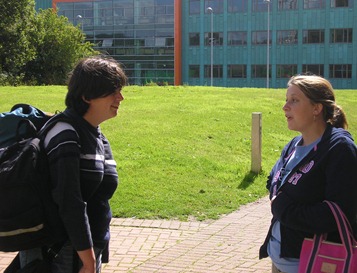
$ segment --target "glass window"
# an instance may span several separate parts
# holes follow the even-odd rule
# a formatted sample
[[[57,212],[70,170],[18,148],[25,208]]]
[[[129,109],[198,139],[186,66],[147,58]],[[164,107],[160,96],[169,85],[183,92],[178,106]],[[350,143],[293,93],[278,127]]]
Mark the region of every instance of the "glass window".
[[[129,39],[135,43],[132,45],[138,47],[145,46],[145,39]]]
[[[158,15],[166,14],[166,10],[165,6],[156,6],[155,9],[156,11],[154,12]]]
[[[116,29],[114,34],[115,36],[115,38],[127,38],[132,37],[130,38],[134,37],[134,32],[131,30],[127,30],[129,31],[124,30],[120,31],[121,30]]]
[[[192,46],[199,46],[200,44],[200,34],[198,33],[189,33],[189,45]]]
[[[56,6],[59,11],[64,10],[73,10],[74,8],[74,3],[68,3],[60,2],[56,4]]]
[[[252,65],[251,68],[251,77],[254,78],[266,78],[267,76],[267,66],[265,65]],[[271,64],[269,67],[269,71],[271,71]],[[269,73],[269,77],[271,77],[271,73]]]
[[[277,78],[290,78],[292,76],[297,74],[297,65],[277,65]]]
[[[330,34],[331,34],[330,38],[330,42],[333,43],[352,43],[352,28],[348,29],[331,29]]]
[[[173,15],[174,15],[174,6],[166,6],[166,14]],[[172,21],[173,23],[173,20]]]
[[[304,0],[304,9],[320,9],[325,8],[325,6],[326,0]]]
[[[316,43],[324,43],[325,38],[324,31],[325,30],[304,30],[303,33],[303,43],[309,44]]]
[[[335,8],[338,7],[352,7],[353,0],[331,0],[331,7]]]
[[[214,45],[223,45],[223,33],[221,32],[213,32],[213,39],[211,38],[211,32],[206,32],[205,35],[205,45],[211,45],[211,41],[213,40],[213,46]]]
[[[119,7],[128,8],[132,8],[134,7],[133,0],[113,0],[113,7]]]
[[[160,6],[164,6],[173,5],[173,0],[156,0],[156,5]]]
[[[189,77],[192,78],[199,78],[200,76],[200,69],[199,65],[189,65]]]
[[[112,44],[116,47],[123,47],[125,44],[125,39],[114,39],[114,44]]]
[[[254,45],[258,45],[267,44],[267,31],[255,31],[253,32],[252,33],[252,44]],[[271,31],[269,31],[270,35],[269,36],[269,44],[271,44]]]
[[[322,76],[324,76],[324,65],[322,64],[306,64],[302,66],[302,69],[303,73],[308,74],[312,74]]]
[[[156,29],[155,36],[158,37],[172,37],[174,36],[174,32],[173,29],[161,28],[160,29]]]
[[[332,78],[352,78],[352,65],[350,64],[333,64],[329,66],[329,77]]]
[[[247,32],[243,31],[231,31],[233,32],[228,32],[228,45],[246,45],[247,43]]]
[[[157,64],[157,68],[162,69],[174,69],[174,64],[171,62],[164,61],[162,62],[158,62]]]
[[[91,25],[91,20],[94,16],[93,15],[93,3],[83,2],[81,3],[74,3],[74,19],[76,19],[81,18],[79,23],[80,23],[87,26],[90,25]]]
[[[222,78],[223,76],[223,66],[221,65],[213,65],[213,78]],[[205,65],[204,68],[204,77],[206,78],[210,78],[211,76],[211,65]]]
[[[137,40],[134,39],[125,39],[125,46],[129,46],[127,47],[134,46],[135,45],[135,41]]]
[[[252,3],[252,8],[253,12],[261,12],[268,11],[268,6],[272,0],[253,0]]]
[[[173,15],[169,15],[165,14],[167,15],[162,15],[156,16],[156,22],[160,24],[173,24],[174,22],[174,17]]]
[[[104,40],[103,38],[102,47],[112,47],[113,45],[113,39],[111,38],[105,38]]]
[[[69,18],[69,20],[73,22],[74,17],[75,19],[74,12],[74,4],[72,3],[57,3],[57,7],[56,5],[57,11],[59,16],[63,16],[62,15],[68,18]]]
[[[279,0],[278,3],[278,10],[296,10],[298,8],[297,4],[297,0]]]
[[[246,72],[246,65],[228,65],[228,77],[231,78],[245,78],[247,77]]]
[[[154,55],[155,51],[154,52],[154,48],[150,47],[141,47],[143,48],[139,48],[138,51],[138,55]]]
[[[113,36],[113,32],[111,31],[97,30],[99,31],[95,31],[94,36],[96,38],[112,38]]]
[[[139,11],[139,15],[144,16],[154,16],[155,14],[155,9],[152,5],[151,7],[141,7]]]
[[[155,36],[155,30],[139,30],[137,31],[136,32],[136,37],[139,38],[145,38],[143,37],[154,38]]]
[[[114,16],[118,16],[123,17],[125,13],[124,11],[126,10],[123,8],[114,8],[113,10]]]
[[[247,12],[248,0],[228,0],[228,12],[233,13],[243,12]]]
[[[190,1],[189,4],[189,14],[199,14],[200,12],[200,0],[188,0]]]
[[[277,44],[297,44],[298,40],[298,34],[297,30],[286,30],[282,31],[278,31],[277,34]]]
[[[134,22],[134,10],[133,1],[131,0],[114,0],[113,3],[113,8],[114,24],[117,25],[133,24]]]
[[[209,13],[211,12],[207,11],[207,8],[210,7],[212,8],[214,14],[218,14],[223,13],[224,7],[224,1],[222,0],[205,0],[205,13]]]
[[[78,10],[83,9],[93,9],[93,3],[91,2],[75,2],[74,5],[74,9]]]
[[[174,46],[174,38],[165,38],[165,46]]]

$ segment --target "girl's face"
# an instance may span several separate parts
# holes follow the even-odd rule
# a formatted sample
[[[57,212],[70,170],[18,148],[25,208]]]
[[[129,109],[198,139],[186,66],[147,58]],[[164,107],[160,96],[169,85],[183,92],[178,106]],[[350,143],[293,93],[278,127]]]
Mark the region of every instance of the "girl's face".
[[[316,105],[313,104],[297,86],[293,85],[288,87],[286,94],[286,102],[283,108],[289,129],[292,130],[297,131],[301,133],[307,132],[314,128],[314,120],[317,114],[316,109]]]
[[[121,101],[125,99],[122,95],[120,88],[113,93],[107,96],[93,99],[86,102],[89,103],[89,109],[83,117],[94,126],[97,126],[104,121],[111,118],[116,117]]]

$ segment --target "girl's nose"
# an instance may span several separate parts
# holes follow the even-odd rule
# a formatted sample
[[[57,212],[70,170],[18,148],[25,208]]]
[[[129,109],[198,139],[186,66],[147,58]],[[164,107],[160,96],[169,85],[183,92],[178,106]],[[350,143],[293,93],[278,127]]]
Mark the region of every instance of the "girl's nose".
[[[286,111],[287,107],[287,103],[285,103],[282,108],[283,111]]]

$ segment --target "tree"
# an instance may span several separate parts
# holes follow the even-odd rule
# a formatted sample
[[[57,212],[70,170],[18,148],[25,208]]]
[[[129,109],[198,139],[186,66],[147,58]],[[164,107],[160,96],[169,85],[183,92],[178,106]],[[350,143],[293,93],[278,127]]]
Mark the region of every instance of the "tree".
[[[96,53],[92,48],[92,44],[88,42],[84,42],[85,36],[80,29],[69,22],[67,17],[62,16],[58,16],[56,12],[52,9],[48,9],[44,10],[40,10],[35,19],[36,39],[36,57],[27,63],[25,70],[25,80],[35,82],[38,84],[64,84],[70,71],[78,60],[83,57],[94,55]]]
[[[4,0],[0,0],[0,73],[3,79],[5,77],[8,82],[16,84],[19,78],[21,81],[21,73],[23,68],[26,63],[34,58],[36,53],[34,44],[32,40],[33,34],[33,25],[35,17],[35,4],[34,0],[18,0],[14,1]]]

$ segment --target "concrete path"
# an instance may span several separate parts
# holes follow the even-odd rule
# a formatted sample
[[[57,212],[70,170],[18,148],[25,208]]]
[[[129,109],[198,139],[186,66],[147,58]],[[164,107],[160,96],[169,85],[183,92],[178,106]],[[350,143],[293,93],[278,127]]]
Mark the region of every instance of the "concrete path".
[[[111,226],[112,234],[110,249],[110,262],[103,266],[102,273],[117,273],[121,272],[142,273],[151,272],[174,273],[183,272],[208,273],[253,272],[266,273],[270,272],[270,259],[258,260],[258,250],[266,235],[271,217],[268,197],[264,197],[256,202],[243,206],[238,210],[215,221],[199,222],[183,222],[171,220],[146,220],[118,218],[113,219]],[[15,253],[0,253],[0,269],[2,273],[7,264],[9,264]]]

